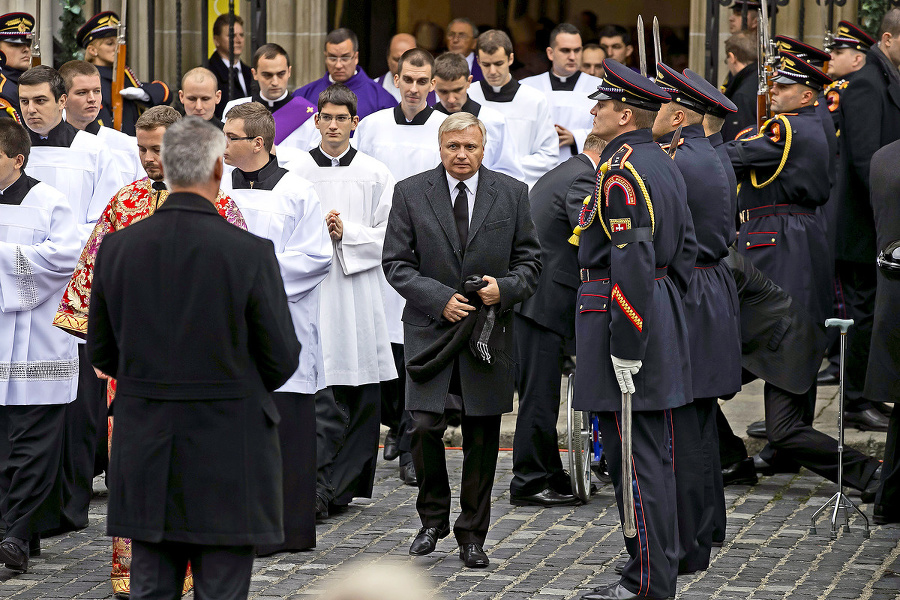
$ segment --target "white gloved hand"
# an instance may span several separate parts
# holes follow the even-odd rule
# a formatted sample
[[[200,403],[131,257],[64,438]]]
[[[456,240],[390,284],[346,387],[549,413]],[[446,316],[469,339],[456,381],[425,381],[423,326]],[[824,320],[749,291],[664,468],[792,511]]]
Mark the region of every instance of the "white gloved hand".
[[[633,380],[633,375],[636,375],[642,367],[642,360],[636,360],[622,359],[611,355],[611,359],[618,384],[623,394],[636,392]]]
[[[148,93],[142,89],[137,87],[128,87],[121,90],[120,94],[122,98],[132,100],[146,102],[150,101],[150,97]]]

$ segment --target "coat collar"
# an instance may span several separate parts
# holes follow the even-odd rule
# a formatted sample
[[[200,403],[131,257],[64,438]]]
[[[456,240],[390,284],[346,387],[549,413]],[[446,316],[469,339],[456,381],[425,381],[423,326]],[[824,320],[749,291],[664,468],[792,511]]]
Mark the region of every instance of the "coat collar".
[[[431,107],[427,107],[415,115],[412,121],[407,121],[399,103],[394,109],[393,113],[394,115],[395,123],[399,125],[408,125],[412,126],[419,125],[424,125],[435,110]]]
[[[548,73],[550,83],[552,91],[574,91],[578,80],[581,74],[580,70],[575,72],[575,73],[564,80],[553,73],[552,68]]]
[[[235,169],[232,173],[232,185],[234,189],[247,189],[266,190],[271,191],[288,171],[284,168],[280,167],[275,156],[271,154],[269,160],[265,166],[257,171],[245,173],[239,169]]]
[[[480,83],[485,100],[497,102],[511,102],[514,98],[521,84],[514,78],[510,78],[509,82],[500,88],[499,92],[495,92],[492,86],[488,84],[486,80],[482,80]]]
[[[40,135],[29,129],[28,132],[31,139],[32,146],[70,147],[73,142],[78,131],[70,124],[64,120],[60,120],[62,121],[48,133],[47,137],[42,139]]]
[[[332,167],[332,158],[324,153],[319,145],[308,152],[319,167]],[[339,166],[344,167],[349,166],[357,153],[357,150],[351,145],[343,156],[339,160]]]
[[[724,143],[724,139],[722,135],[721,131],[718,131],[706,137],[710,142],[711,145],[715,148],[723,144]]]
[[[156,212],[172,210],[182,210],[194,212],[213,214],[218,216],[219,214],[212,202],[202,196],[194,193],[184,192],[174,192],[169,194],[164,203],[160,205]]]

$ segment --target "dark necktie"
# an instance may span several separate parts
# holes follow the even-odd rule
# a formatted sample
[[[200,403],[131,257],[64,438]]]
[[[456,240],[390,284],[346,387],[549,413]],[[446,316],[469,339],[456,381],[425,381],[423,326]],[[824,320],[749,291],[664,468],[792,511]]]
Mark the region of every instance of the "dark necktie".
[[[464,182],[459,182],[456,187],[457,193],[454,202],[454,218],[458,232],[461,250],[465,251],[466,243],[468,235],[468,203],[466,190],[466,186]]]
[[[246,90],[245,90],[240,77],[241,72],[239,66],[236,65],[232,67],[234,83],[236,90],[240,92],[244,97],[246,94]]]

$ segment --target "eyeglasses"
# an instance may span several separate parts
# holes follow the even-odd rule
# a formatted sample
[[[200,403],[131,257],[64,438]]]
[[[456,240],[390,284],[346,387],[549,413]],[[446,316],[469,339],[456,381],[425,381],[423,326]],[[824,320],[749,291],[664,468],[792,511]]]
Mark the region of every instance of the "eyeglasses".
[[[320,113],[319,116],[320,121],[327,123],[329,123],[333,120],[340,124],[343,124],[348,122],[353,118],[349,115],[336,115],[324,114]]]
[[[332,64],[342,64],[351,62],[357,54],[339,56],[326,55],[325,59],[327,63]]]
[[[467,33],[461,32],[447,32],[447,38],[452,39],[467,39],[474,36]]]
[[[256,139],[257,136],[234,137],[226,135],[226,139],[228,143],[239,141],[245,141],[252,140]]]

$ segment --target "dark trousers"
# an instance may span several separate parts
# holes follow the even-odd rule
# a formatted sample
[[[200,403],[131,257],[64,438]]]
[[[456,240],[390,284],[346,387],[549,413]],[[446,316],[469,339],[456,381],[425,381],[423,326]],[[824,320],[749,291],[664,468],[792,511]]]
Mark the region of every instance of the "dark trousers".
[[[691,403],[668,411],[672,452],[672,461],[675,478],[679,545],[678,556],[679,571],[684,573],[704,570],[708,567],[711,548],[711,518],[705,530],[701,530],[704,517],[712,503],[712,497],[705,495],[708,467],[705,460],[699,416],[695,405]]]
[[[886,441],[884,459],[882,470],[881,484],[876,494],[875,504],[885,516],[896,518],[900,517],[900,456],[897,455],[900,451],[900,402],[895,402],[891,413]]]
[[[59,523],[59,507],[61,496],[61,482],[60,477],[62,449],[65,425],[66,405],[45,405],[41,406],[0,406],[0,436],[4,438],[3,468],[0,472],[0,512],[5,529],[5,537],[11,537],[26,542],[41,531],[57,527]]]
[[[400,465],[407,464],[411,461],[410,453],[411,445],[409,436],[410,418],[408,413],[405,409],[405,390],[406,376],[404,352],[404,345],[392,343],[391,347],[395,365],[398,375],[397,379],[381,383],[381,423],[390,429],[391,434],[395,436],[400,452]]]
[[[704,509],[698,532],[698,541],[700,546],[711,545],[712,542],[722,542],[725,536],[726,514],[722,468],[719,459],[719,446],[716,423],[718,403],[716,398],[696,398],[694,402],[699,423],[704,469]]]
[[[673,469],[669,411],[642,411],[632,413],[632,449],[634,506],[625,508],[636,513],[637,536],[624,539],[629,556],[622,573],[621,584],[631,592],[643,596],[666,598],[675,595],[678,564],[678,523],[676,515],[676,493],[675,474]],[[600,432],[602,437],[621,519],[623,519],[620,413],[602,412],[598,414]]]
[[[864,263],[837,261],[837,270],[843,291],[848,317],[854,319],[854,324],[848,331],[846,341],[846,352],[844,370],[845,409],[853,411],[871,408],[870,400],[882,400],[878,398],[870,399],[864,398],[865,381],[874,320],[877,268],[874,262]]]
[[[778,454],[779,459],[786,458],[794,461],[829,480],[836,482],[838,469],[838,445],[837,440],[815,429],[806,420],[809,394],[815,395],[816,387],[804,394],[793,394],[766,382],[764,389],[766,429],[770,445]],[[869,457],[854,449],[845,447],[843,455],[843,480],[845,484],[858,490],[864,490],[879,464],[876,459]]]
[[[257,547],[257,554],[266,555],[284,551],[292,552],[314,548],[316,543],[315,521],[316,475],[316,408],[314,394],[275,392],[272,396],[281,418],[278,426],[283,469],[284,543]]]
[[[513,477],[509,487],[512,496],[526,496],[536,494],[551,485],[554,480],[565,479],[559,449],[557,427],[560,405],[561,362],[563,358],[564,337],[516,313],[514,331],[516,356],[518,364],[517,381],[519,400],[513,448]]]
[[[463,466],[461,482],[460,501],[461,512],[454,525],[454,534],[459,544],[473,543],[484,544],[490,522],[491,491],[494,479],[499,448],[500,415],[479,417],[467,416],[464,411],[460,419],[463,439]],[[410,434],[413,461],[419,485],[417,509],[423,526],[442,528],[449,524],[451,508],[451,493],[447,470],[443,435],[447,427],[446,414],[420,411],[409,411],[411,422]]]
[[[240,600],[248,598],[254,557],[253,546],[208,546],[164,541],[159,544],[133,540],[130,582],[130,600],[180,600],[187,565],[189,561],[193,572],[194,596],[196,600]]]
[[[720,464],[724,467],[731,466],[749,457],[743,440],[734,433],[721,408],[717,404],[715,408],[715,421],[719,446],[719,456]]]
[[[342,506],[349,504],[354,497],[371,497],[374,480],[378,449],[381,397],[379,384],[368,384],[361,386],[331,386],[315,393],[316,451],[317,477],[316,493],[332,504]]]
[[[65,433],[62,456],[62,513],[59,528],[62,532],[81,529],[88,526],[88,510],[92,492],[92,480],[94,475],[100,425],[100,415],[106,413],[106,382],[97,378],[87,356],[85,344],[79,344],[79,378],[76,399],[72,402],[66,405],[65,424]],[[106,428],[106,419],[101,422],[104,436]]]

